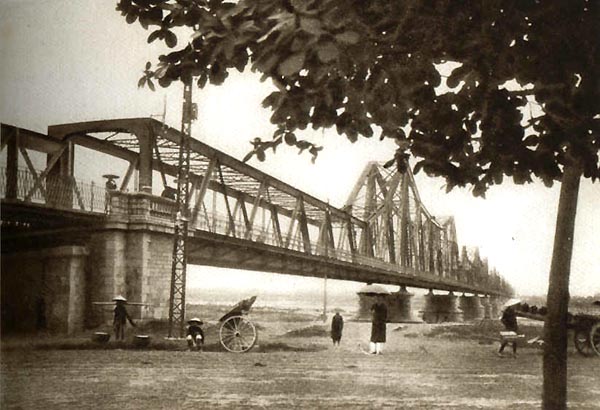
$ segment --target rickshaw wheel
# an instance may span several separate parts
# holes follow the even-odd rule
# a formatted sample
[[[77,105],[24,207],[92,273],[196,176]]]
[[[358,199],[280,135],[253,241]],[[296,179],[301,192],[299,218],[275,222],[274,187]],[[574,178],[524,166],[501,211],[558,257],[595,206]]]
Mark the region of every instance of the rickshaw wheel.
[[[239,315],[238,315],[227,318],[221,325],[219,333],[221,344],[227,351],[237,353],[243,353],[248,351],[253,347],[257,340],[257,331],[253,323],[244,317]]]
[[[592,345],[590,341],[590,334],[587,330],[581,329],[577,329],[574,333],[574,343],[576,348],[578,352],[584,356],[590,356],[594,354],[594,352],[592,349]]]
[[[590,345],[593,350],[596,354],[596,355],[600,356],[600,322],[599,322],[595,324],[591,327],[589,339],[590,337]]]

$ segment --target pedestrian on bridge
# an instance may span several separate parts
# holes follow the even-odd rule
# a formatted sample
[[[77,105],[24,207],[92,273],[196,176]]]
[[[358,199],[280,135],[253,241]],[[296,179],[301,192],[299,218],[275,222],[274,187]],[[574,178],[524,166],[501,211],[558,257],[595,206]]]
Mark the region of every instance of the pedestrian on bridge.
[[[382,354],[383,346],[386,341],[386,331],[387,313],[388,315],[387,307],[385,303],[385,296],[380,294],[381,295],[377,295],[376,303],[374,303],[371,309],[372,313],[372,328],[371,333],[370,354]]]
[[[119,295],[112,299],[117,303],[114,309],[113,329],[114,328],[116,340],[124,340],[125,327],[127,320],[133,327],[137,327],[128,313],[125,306],[127,301],[123,296]]]
[[[115,179],[119,179],[119,176],[110,174],[107,174],[102,177],[107,179],[107,180],[105,184],[105,213],[108,213],[110,210],[111,192],[113,192],[117,190],[117,185],[115,181]]]
[[[337,310],[332,319],[331,328],[331,336],[334,347],[336,344],[339,346],[341,340],[343,327],[344,323],[343,322],[343,318]]]

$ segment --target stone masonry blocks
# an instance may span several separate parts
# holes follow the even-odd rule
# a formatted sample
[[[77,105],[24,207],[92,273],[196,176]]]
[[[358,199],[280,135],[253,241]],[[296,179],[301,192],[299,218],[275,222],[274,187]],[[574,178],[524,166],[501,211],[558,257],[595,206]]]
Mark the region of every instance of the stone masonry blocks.
[[[86,268],[87,250],[80,246],[63,246],[52,248],[48,248],[33,252],[23,252],[2,256],[2,321],[8,320],[7,325],[13,329],[23,331],[44,330],[54,333],[65,333],[70,334],[83,330],[86,307]]]

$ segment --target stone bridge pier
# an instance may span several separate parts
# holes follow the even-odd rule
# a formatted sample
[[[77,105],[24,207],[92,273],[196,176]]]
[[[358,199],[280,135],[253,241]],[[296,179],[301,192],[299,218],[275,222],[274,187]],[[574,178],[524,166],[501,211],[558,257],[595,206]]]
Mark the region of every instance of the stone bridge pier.
[[[104,325],[110,332],[113,314],[112,299],[117,295],[122,295],[132,302],[141,302],[143,306],[127,306],[128,311],[133,318],[139,320],[168,319],[172,256],[172,242],[174,201],[142,192],[132,193],[113,192],[111,196],[111,214],[99,225],[76,232],[60,234],[61,246],[51,246],[57,242],[57,237],[39,235],[22,243],[12,244],[8,250],[3,249],[1,290],[2,310],[2,331],[15,332],[43,331],[72,334],[86,329]],[[110,302],[103,305],[92,302]]]
[[[398,292],[392,293],[388,298],[389,302],[387,303],[388,307],[388,316],[390,322],[408,322],[413,320],[411,308],[411,300],[414,294],[408,292],[405,286],[401,286]]]
[[[465,321],[469,321],[481,319],[484,316],[483,307],[481,303],[481,299],[478,295],[468,296],[464,294],[459,297],[459,307],[463,314],[463,318]]]
[[[497,319],[500,315],[500,306],[498,297],[491,297],[487,295],[481,298],[481,303],[483,307],[484,311],[484,319]]]
[[[24,332],[45,331],[72,334],[82,329],[85,323],[86,297],[86,278],[89,272],[86,265],[88,254],[87,248],[80,246],[61,246],[34,251],[28,250],[3,254],[1,259],[2,265],[1,295],[2,305],[2,331]]]
[[[401,286],[399,290],[393,293],[384,295],[384,302],[388,310],[388,322],[396,323],[412,321],[413,319],[411,309],[411,300],[414,294],[408,292],[405,286]],[[359,291],[358,294],[359,301],[358,306],[358,312],[355,319],[361,321],[370,321],[372,318],[371,308],[376,301],[377,297],[374,295],[367,294]]]
[[[423,312],[423,321],[429,323],[452,322],[460,322],[463,318],[463,314],[457,305],[457,297],[452,291],[447,294],[434,294],[432,289],[430,289],[428,294],[424,295],[425,305]]]
[[[174,201],[141,192],[129,194],[117,192],[111,196],[111,213],[104,227],[91,237],[89,245],[89,260],[91,273],[88,286],[90,302],[99,301],[110,301],[116,295],[123,295],[128,301],[142,303],[144,306],[128,306],[128,311],[134,318],[147,320],[168,318],[172,258],[172,242]],[[109,322],[112,318],[112,309],[92,304],[89,319],[92,325]]]

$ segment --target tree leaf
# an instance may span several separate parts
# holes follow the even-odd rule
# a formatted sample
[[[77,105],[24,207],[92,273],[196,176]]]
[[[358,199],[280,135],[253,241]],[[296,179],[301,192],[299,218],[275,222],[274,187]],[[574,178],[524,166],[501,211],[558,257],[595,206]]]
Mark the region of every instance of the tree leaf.
[[[276,65],[280,57],[276,54],[268,54],[263,56],[254,63],[253,67],[264,73],[270,72]]]
[[[161,36],[162,32],[161,30],[155,30],[155,31],[151,33],[148,37],[147,41],[148,43],[152,43],[155,40]]]
[[[278,71],[282,76],[290,76],[299,72],[303,67],[305,59],[305,52],[300,52],[291,55],[285,60],[279,64]]]
[[[197,84],[199,88],[204,88],[205,84],[206,85],[208,78],[206,74],[204,73],[200,75],[197,81]]]
[[[229,60],[231,60],[234,56],[235,47],[235,43],[234,40],[229,39],[224,42],[224,51],[225,57]]]
[[[177,36],[172,32],[168,30],[167,30],[165,34],[165,41],[168,47],[171,48],[175,47],[177,44]]]
[[[319,36],[326,32],[322,29],[322,25],[319,19],[304,17],[300,17],[300,28],[306,32],[314,35]]]
[[[297,141],[297,140],[296,136],[292,133],[291,132],[287,132],[284,137],[286,144],[291,145],[295,145]]]
[[[328,42],[326,43],[317,45],[317,54],[320,60],[325,63],[328,63],[338,58],[339,56],[339,50],[336,45],[332,42]]]
[[[342,43],[347,44],[356,44],[358,43],[360,39],[360,35],[357,33],[353,31],[346,31],[342,33],[335,35],[336,40]]]
[[[138,88],[142,88],[146,84],[146,80],[147,80],[146,76],[144,76],[140,78],[138,82]]]
[[[168,87],[172,82],[173,81],[169,78],[165,76],[164,76],[158,79],[158,81],[159,85],[164,88]]]
[[[383,166],[385,169],[389,168],[396,163],[396,158],[394,157],[386,162]]]
[[[126,22],[129,24],[131,24],[135,22],[137,18],[137,15],[133,13],[128,13],[126,16]]]
[[[194,32],[190,37],[190,41],[192,41],[203,36],[204,33],[203,30],[196,30],[198,31],[194,31]]]
[[[242,160],[242,162],[246,162],[251,159],[254,154],[255,154],[254,150],[246,154]]]
[[[299,37],[295,37],[293,40],[290,48],[292,52],[298,52],[298,51],[303,49],[305,44],[305,40],[304,39]]]
[[[155,91],[155,87],[151,79],[147,79],[147,83],[150,90]]]
[[[163,63],[160,63],[154,73],[154,78],[155,78],[159,79],[164,77],[168,69],[168,65]]]
[[[265,108],[271,107],[276,108],[278,107],[281,99],[281,93],[277,91],[274,91],[265,98],[262,102],[262,106]]]
[[[275,33],[284,31],[284,29],[291,28],[294,26],[294,20],[295,22],[293,15],[291,15],[292,17],[288,19],[284,20],[281,21],[277,24],[269,31],[257,40],[258,43],[264,42],[266,40],[273,34]]]

